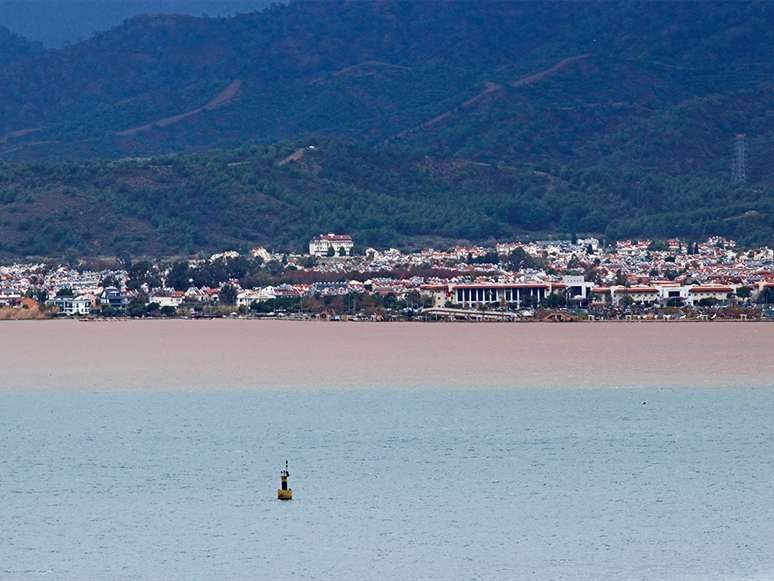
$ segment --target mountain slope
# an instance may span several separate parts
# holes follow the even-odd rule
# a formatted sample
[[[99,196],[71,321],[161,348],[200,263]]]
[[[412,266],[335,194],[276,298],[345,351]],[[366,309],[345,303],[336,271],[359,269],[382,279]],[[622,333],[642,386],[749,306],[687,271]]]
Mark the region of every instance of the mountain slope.
[[[212,16],[222,16],[239,12],[244,13],[264,8],[272,2],[265,0],[33,0],[3,0],[0,4],[0,23],[12,30],[49,48],[59,48],[65,43],[74,43],[89,37],[96,31],[105,31],[138,14],[151,13],[180,13],[194,15],[208,14]]]
[[[40,56],[45,53],[45,49],[38,43],[30,41],[19,35],[12,32],[7,28],[0,25],[0,69],[23,59]]]
[[[654,172],[620,172],[601,168],[577,169],[552,165],[490,165],[453,158],[434,158],[389,147],[379,151],[320,139],[311,150],[306,143],[287,143],[197,154],[118,161],[74,161],[57,164],[38,162],[27,165],[0,163],[0,257],[62,255],[109,256],[124,252],[162,256],[179,253],[191,254],[262,245],[279,249],[301,251],[313,235],[331,231],[351,234],[359,246],[446,246],[461,242],[482,243],[576,233],[593,234],[607,239],[681,236],[695,240],[711,235],[731,236],[751,245],[774,242],[774,187],[730,187],[724,182],[677,178]]]
[[[657,169],[670,174],[728,179],[734,133],[749,134],[749,177],[756,181],[772,181],[771,147],[774,129],[768,114],[774,68],[774,6],[759,2],[492,2],[297,2],[231,18],[198,18],[176,15],[140,15],[105,33],[0,72],[0,135],[6,135],[0,156],[20,160],[157,155],[325,134],[377,147],[387,142],[487,162],[497,160],[510,164],[551,160],[564,164]],[[236,81],[241,83],[238,97],[218,110],[199,110]],[[170,125],[153,123],[197,111]],[[127,129],[149,125],[150,130],[126,134]]]

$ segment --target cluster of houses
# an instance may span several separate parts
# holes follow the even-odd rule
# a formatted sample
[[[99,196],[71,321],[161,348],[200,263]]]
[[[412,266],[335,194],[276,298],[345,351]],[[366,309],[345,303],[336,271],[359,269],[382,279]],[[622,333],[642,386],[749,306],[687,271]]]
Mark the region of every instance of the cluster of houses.
[[[185,292],[163,287],[127,290],[128,273],[124,271],[85,272],[66,267],[48,268],[41,264],[19,264],[0,267],[0,307],[33,308],[43,296],[47,306],[57,308],[62,315],[86,315],[107,306],[119,310],[140,300],[174,310],[186,305],[216,305],[222,302],[222,288],[228,284],[236,295],[236,307],[246,307],[283,298],[332,297],[366,293],[414,300],[418,306],[441,308],[526,308],[542,306],[563,306],[581,308],[632,307],[686,307],[746,303],[774,295],[774,255],[769,248],[738,251],[735,242],[715,237],[699,244],[678,240],[656,241],[622,241],[610,246],[593,239],[499,244],[494,248],[456,246],[442,251],[427,249],[410,252],[369,248],[360,256],[352,256],[353,244],[351,236],[329,233],[310,240],[309,255],[278,255],[256,248],[250,255],[261,258],[265,265],[274,262],[286,264],[286,268],[324,273],[338,282],[307,284],[285,284],[243,289],[236,280],[222,281],[218,288],[188,288]],[[227,261],[240,255],[234,251],[212,256]],[[310,256],[321,257],[316,261],[305,260]],[[523,259],[517,265],[513,256]],[[435,276],[439,271],[449,276]],[[402,272],[400,276],[384,274]]]
[[[90,314],[97,305],[106,305],[115,309],[121,309],[126,307],[128,300],[118,288],[114,287],[106,287],[101,289],[97,289],[95,293],[86,293],[75,296],[71,296],[68,294],[60,295],[56,295],[45,301],[45,305],[57,308],[60,314],[67,316],[73,316],[86,315]]]

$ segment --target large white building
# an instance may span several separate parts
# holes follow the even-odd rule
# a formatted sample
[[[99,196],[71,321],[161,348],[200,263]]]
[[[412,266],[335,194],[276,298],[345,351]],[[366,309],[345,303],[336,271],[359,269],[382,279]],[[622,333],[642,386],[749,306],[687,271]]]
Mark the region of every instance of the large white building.
[[[59,308],[61,314],[68,316],[77,315],[88,315],[93,302],[89,297],[81,296],[76,297],[70,296],[56,296],[46,301],[46,304]]]
[[[432,306],[437,308],[446,306],[446,302],[467,308],[483,305],[504,305],[508,303],[515,303],[521,306],[535,305],[544,299],[554,290],[565,289],[566,285],[559,283],[502,283],[483,282],[479,283],[453,284],[428,284],[419,286],[423,296],[428,297],[432,300]]]
[[[442,307],[449,303],[468,308],[483,305],[498,305],[515,304],[520,307],[529,306],[535,306],[541,301],[545,299],[553,292],[561,291],[568,298],[578,304],[583,304],[587,303],[594,285],[585,281],[583,276],[568,276],[563,277],[562,282],[514,282],[508,283],[482,282],[458,284],[428,284],[420,286],[420,290],[423,295],[431,298],[434,307]]]
[[[162,307],[169,306],[175,308],[180,307],[185,297],[185,293],[181,291],[175,291],[169,292],[159,291],[151,294],[148,298],[147,304],[155,303]]]
[[[693,286],[688,292],[688,303],[693,306],[697,305],[703,299],[712,299],[721,303],[735,296],[735,288],[729,286],[717,285],[708,285]]]
[[[340,256],[342,247],[348,257],[351,255],[354,244],[349,235],[338,235],[330,233],[326,235],[322,234],[312,239],[309,244],[309,254],[315,256],[328,256],[329,248],[333,248],[336,256]]]

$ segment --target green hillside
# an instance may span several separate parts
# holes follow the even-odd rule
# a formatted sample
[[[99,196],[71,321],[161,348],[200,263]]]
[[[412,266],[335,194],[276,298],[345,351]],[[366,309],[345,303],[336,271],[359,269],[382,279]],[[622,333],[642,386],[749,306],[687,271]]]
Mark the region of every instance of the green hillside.
[[[651,168],[675,175],[728,179],[734,133],[748,133],[750,181],[772,181],[771,79],[774,71],[774,8],[766,2],[492,2],[297,2],[231,18],[149,15],[136,17],[93,38],[0,71],[0,135],[14,134],[0,143],[0,156],[16,160],[149,156],[326,135],[379,148],[387,141],[438,155],[456,155],[469,159],[514,163],[555,161],[564,165]],[[238,87],[228,99],[212,102],[227,87]]]
[[[390,147],[379,151],[329,140],[317,140],[313,149],[305,142],[241,148],[236,150],[119,161],[74,161],[62,163],[0,164],[0,257],[39,256],[112,256],[126,252],[135,255],[166,256],[264,245],[274,249],[301,251],[312,236],[329,231],[350,233],[361,250],[370,245],[378,247],[447,246],[458,242],[492,244],[499,241],[555,235],[592,234],[609,238],[680,235],[693,240],[716,234],[739,238],[743,243],[756,244],[774,241],[774,188],[729,187],[725,182],[671,177],[654,171],[618,172],[602,168],[580,169],[551,165],[489,165],[452,158],[437,158]]]
[[[614,238],[726,235],[748,244],[774,244],[774,96],[774,6],[764,2],[634,2],[388,1],[378,2],[296,2],[230,18],[201,18],[179,15],[143,15],[60,50],[46,50],[0,28],[0,202],[0,254],[4,256],[138,253],[164,255],[260,245],[300,251],[311,236],[330,231],[351,233],[362,246],[442,245],[581,233]],[[747,184],[730,185],[733,140],[736,133],[747,134]],[[278,164],[297,149],[305,153],[295,161]]]

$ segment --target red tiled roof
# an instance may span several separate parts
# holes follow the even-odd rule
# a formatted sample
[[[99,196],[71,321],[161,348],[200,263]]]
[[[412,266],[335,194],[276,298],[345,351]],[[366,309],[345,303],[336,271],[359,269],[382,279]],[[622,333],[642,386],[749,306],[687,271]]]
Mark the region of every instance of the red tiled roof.
[[[689,292],[732,292],[735,290],[731,287],[715,286],[710,286],[706,287],[695,287],[691,288]]]
[[[324,235],[322,234],[312,239],[316,240],[337,241],[352,241],[351,236],[349,235],[336,235],[331,233],[331,234]]]
[[[619,288],[614,291],[616,293],[656,293],[659,291],[653,288],[647,287],[631,287],[627,288]]]

